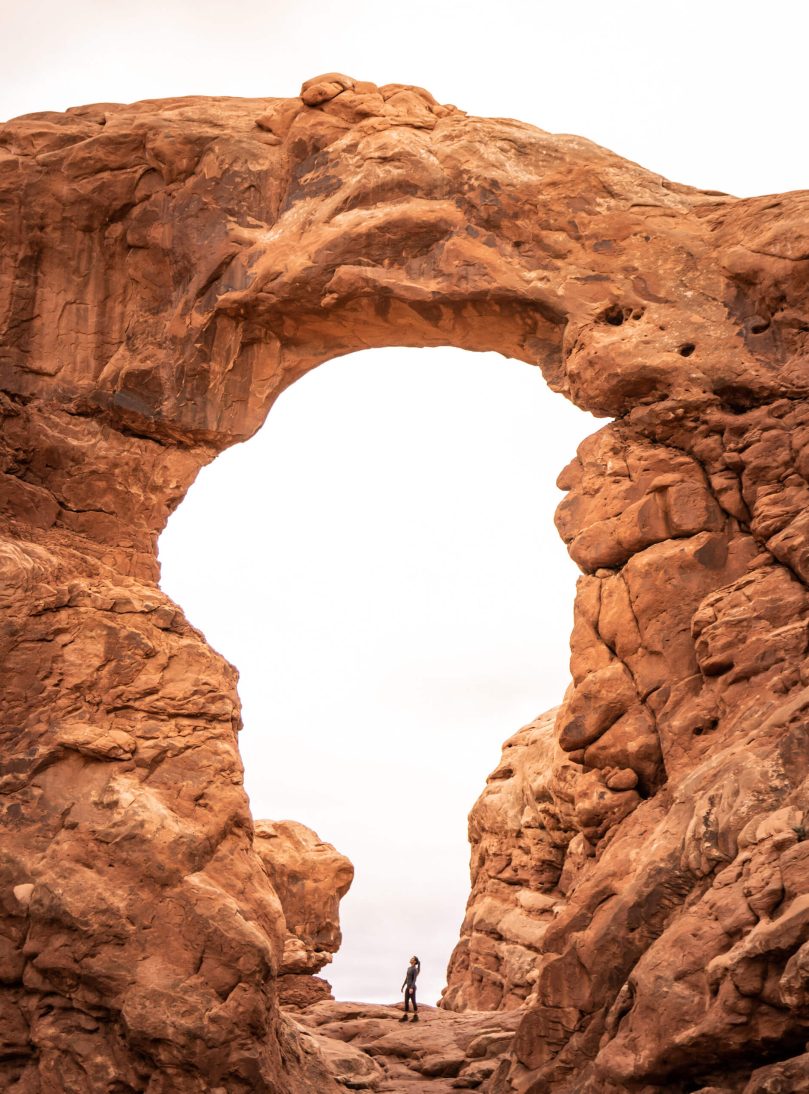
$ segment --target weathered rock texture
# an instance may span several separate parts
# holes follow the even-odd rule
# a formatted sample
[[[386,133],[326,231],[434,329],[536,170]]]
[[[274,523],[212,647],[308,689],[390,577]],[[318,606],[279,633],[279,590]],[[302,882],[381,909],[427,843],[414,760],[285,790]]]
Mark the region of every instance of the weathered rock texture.
[[[490,1078],[513,1042],[520,1015],[514,1012],[453,1013],[419,1005],[420,1022],[401,1023],[401,1007],[325,1001],[306,1008],[295,1015],[295,1025],[300,1033],[303,1053],[314,1060],[344,1088],[413,1094],[452,1094],[456,1090],[481,1088]]]
[[[447,344],[502,353],[539,366],[550,385],[592,412],[617,419],[586,443],[563,476],[559,528],[582,570],[572,647],[573,684],[556,721],[553,769],[543,781],[549,809],[531,843],[548,847],[546,891],[565,895],[562,910],[538,916],[539,954],[529,1007],[492,1089],[555,1092],[774,1090],[776,1082],[804,1082],[809,1011],[809,842],[806,831],[809,700],[809,321],[809,193],[741,200],[673,184],[578,137],[555,137],[514,121],[471,118],[415,88],[367,85],[334,75],[309,82],[296,100],[185,99],[88,107],[21,118],[0,129],[0,304],[2,641],[3,833],[0,845],[0,1083],[21,1091],[290,1091],[314,1087],[299,1042],[278,1015],[276,984],[286,932],[280,905],[255,849],[235,737],[240,724],[235,675],[157,588],[156,537],[202,464],[259,427],[277,393],[322,360],[366,346]]]
[[[505,743],[501,763],[490,776],[485,789],[469,816],[469,835],[472,848],[472,888],[459,943],[451,959],[441,1005],[450,1010],[514,1009],[523,1006],[532,988],[544,933],[565,898],[557,885],[568,845],[577,832],[569,811],[558,803],[562,770],[571,782],[580,772],[560,749],[555,732],[556,709],[519,731]]]
[[[291,821],[258,821],[255,825],[254,847],[281,903],[286,929],[282,960],[279,970],[279,999],[285,1007],[306,1006],[320,999],[332,998],[330,984],[315,975],[328,963],[339,948],[342,938],[339,923],[339,903],[350,887],[354,874],[353,865],[331,845],[320,840],[316,833],[299,823]]]

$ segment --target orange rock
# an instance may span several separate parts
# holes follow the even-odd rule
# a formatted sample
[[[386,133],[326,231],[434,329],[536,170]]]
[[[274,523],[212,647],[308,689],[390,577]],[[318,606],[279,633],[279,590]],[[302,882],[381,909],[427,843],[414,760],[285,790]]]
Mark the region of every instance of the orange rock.
[[[622,768],[607,775],[605,779],[605,783],[608,789],[615,791],[626,791],[634,789],[638,783],[638,777],[636,772],[630,768]]]
[[[406,1091],[412,1094],[448,1094],[459,1089],[476,1089],[493,1074],[511,1045],[519,1018],[517,1013],[491,1012],[455,1014],[419,1005],[419,1023],[400,1023],[402,1009],[377,1005],[328,1001],[309,1006],[294,1016],[297,1029],[302,1033],[305,1050],[317,1052],[333,1076],[347,1088],[386,1091]]]
[[[555,709],[524,728],[505,743],[502,762],[490,776],[486,788],[470,813],[469,830],[472,847],[472,888],[459,942],[449,963],[448,982],[440,1004],[443,1009],[458,1010],[515,1009],[524,1004],[532,989],[533,976],[543,934],[565,897],[557,888],[567,844],[576,832],[572,808],[561,801],[552,801],[551,784],[571,778],[572,770],[554,735]]]
[[[467,1071],[495,1094],[527,1089],[581,1094],[711,1088],[754,1091],[803,1082],[807,1025],[805,927],[809,672],[808,193],[741,199],[676,185],[578,137],[553,136],[513,120],[471,118],[413,86],[372,84],[331,73],[308,81],[295,99],[184,98],[33,114],[0,127],[0,555],[3,827],[0,831],[0,1085],[8,1089],[108,1089],[285,1093],[335,1089],[332,1074],[277,1008],[278,973],[329,949],[293,932],[255,846],[237,746],[240,717],[235,674],[157,587],[156,538],[200,468],[224,448],[255,433],[281,390],[328,358],[369,346],[449,344],[511,356],[540,367],[550,386],[611,423],[586,442],[560,477],[559,530],[582,571],[571,646],[571,682],[554,727],[539,722],[509,743],[506,759],[472,814],[473,890],[445,1005],[525,1008],[510,1056],[490,1077]]]
[[[339,948],[342,938],[339,923],[339,903],[350,887],[354,874],[351,862],[304,825],[290,821],[256,821],[253,846],[281,903],[286,929],[282,959],[279,971],[279,993],[282,1004],[300,1006],[331,995],[328,983],[320,978],[304,975],[319,972]]]

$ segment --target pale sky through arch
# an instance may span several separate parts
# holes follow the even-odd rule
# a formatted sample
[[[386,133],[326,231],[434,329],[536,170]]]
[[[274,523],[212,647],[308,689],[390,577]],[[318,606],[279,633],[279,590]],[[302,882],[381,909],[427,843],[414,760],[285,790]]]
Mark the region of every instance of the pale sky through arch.
[[[327,362],[283,393],[256,438],[226,452],[201,473],[161,540],[163,584],[215,646],[239,667],[246,729],[240,741],[254,816],[302,820],[352,858],[358,873],[343,905],[344,946],[328,975],[339,997],[388,1000],[395,996],[402,949],[420,951],[424,999],[436,999],[468,894],[466,815],[499,757],[501,741],[560,699],[565,687],[576,571],[553,527],[557,473],[599,423],[547,389],[538,369],[500,356],[449,349],[367,351]]]
[[[573,572],[549,520],[554,479],[587,428],[584,418],[544,388],[536,369],[453,351],[375,351],[323,365],[284,396],[253,445],[227,452],[200,481],[176,521],[190,521],[198,504],[210,515],[229,506],[248,517],[271,499],[298,508],[333,476],[332,491],[318,500],[334,522],[341,475],[344,483],[352,466],[361,485],[372,472],[387,475],[386,501],[419,501],[425,515],[417,528],[385,528],[368,492],[355,493],[342,522],[360,544],[395,533],[369,583],[352,585],[355,629],[325,628],[318,638],[304,617],[278,627],[299,665],[320,649],[325,665],[312,673],[323,683],[332,669],[339,679],[310,713],[313,719],[333,718],[339,700],[345,712],[331,735],[336,745],[350,737],[367,755],[386,739],[392,749],[388,762],[406,771],[411,761],[404,746],[413,698],[401,680],[408,679],[435,709],[444,733],[453,740],[452,769],[445,780],[446,828],[435,818],[432,853],[454,854],[440,840],[454,839],[502,741],[529,716],[558,700],[564,680],[546,695],[533,681],[549,665],[535,628],[560,657],[548,676],[564,675]],[[804,55],[809,16],[802,4],[686,0],[673,6],[638,1],[544,3],[541,0],[357,0],[349,8],[320,0],[143,0],[138,6],[32,0],[25,5],[0,0],[0,117],[91,102],[129,100],[182,94],[295,95],[302,80],[330,69],[379,82],[415,82],[471,113],[510,116],[559,132],[577,132],[678,181],[743,195],[806,187]],[[278,817],[286,812],[321,832],[348,854],[341,813],[347,777],[329,750],[320,749],[335,796],[320,792],[300,805],[284,796],[289,785],[305,786],[312,748],[300,750],[304,780],[278,779],[251,744],[285,721],[277,706],[274,715],[262,709],[271,653],[239,623],[244,595],[256,600],[261,582],[292,585],[290,572],[272,572],[259,532],[241,534],[257,551],[230,567],[247,573],[250,593],[240,593],[228,583],[235,577],[224,568],[212,577],[208,561],[195,572],[201,533],[192,525],[165,538],[166,587],[240,669],[248,729],[242,741],[256,816]],[[456,875],[437,882],[417,871],[393,894],[381,862],[373,879],[375,895],[355,915],[352,902],[359,900],[360,882],[346,906],[347,948],[334,978],[341,995],[391,982],[380,945],[396,965],[390,989],[379,987],[379,997],[390,998],[414,944],[391,917],[391,905],[436,941],[425,961],[425,997],[435,996],[444,968],[438,968],[456,937],[465,893],[466,849]],[[385,655],[403,674],[374,676],[361,637],[381,626],[370,618],[404,618],[406,607],[443,606],[443,622],[433,622],[430,637],[440,637],[448,619],[461,618],[454,645],[462,662],[439,698],[407,658],[416,644],[410,631]],[[441,578],[439,541],[420,572],[413,559],[446,515],[448,480],[456,453],[468,452],[465,470],[451,480],[456,511],[444,528],[457,528],[470,510],[469,485],[509,482],[512,509],[487,502],[511,537],[476,534]],[[405,419],[391,412],[412,396],[411,420],[422,413],[422,447],[444,440],[433,450],[435,472],[420,479],[395,465],[397,431]],[[371,836],[393,848],[407,824],[404,806],[376,787],[363,824]],[[298,562],[310,560],[303,589],[341,591],[333,576],[317,570],[319,539],[285,545]],[[470,571],[512,580],[498,598],[493,577],[477,621],[460,582]],[[287,430],[282,498],[255,479]],[[245,459],[246,499],[228,482],[216,496],[213,479]],[[487,653],[487,675],[474,636],[509,635],[499,662]],[[324,391],[339,405],[344,429],[339,464],[335,423],[323,409]],[[365,470],[356,445],[388,447],[387,456]],[[508,544],[536,544],[533,562],[520,569]],[[478,766],[471,795],[468,783],[454,789],[461,759]],[[476,431],[503,463],[477,464]],[[228,614],[218,631],[216,600],[211,594],[229,590]],[[473,736],[479,755],[458,735],[483,710]],[[420,794],[417,809],[431,818],[436,797]],[[534,460],[542,464],[526,482],[517,470]],[[522,533],[511,523],[530,514],[537,524]],[[473,547],[484,552],[471,571],[462,570]],[[548,456],[531,456],[531,444],[551,444]],[[384,599],[397,587],[406,603],[396,607]],[[561,595],[566,606],[546,611],[547,597]],[[282,605],[268,601],[265,612],[280,620]],[[344,541],[344,573],[352,557],[350,538]],[[431,898],[418,904],[409,894],[424,888]],[[363,410],[349,437],[350,411]],[[546,592],[537,591],[537,574],[547,574]],[[451,908],[437,926],[434,908]],[[514,443],[526,433],[527,452]]]

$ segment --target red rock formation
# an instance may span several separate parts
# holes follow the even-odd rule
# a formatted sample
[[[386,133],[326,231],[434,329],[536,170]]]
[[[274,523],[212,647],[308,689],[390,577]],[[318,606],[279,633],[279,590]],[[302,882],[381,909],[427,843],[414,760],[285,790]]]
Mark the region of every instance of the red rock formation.
[[[444,344],[497,351],[540,366],[550,385],[594,413],[614,417],[563,474],[559,527],[582,571],[572,648],[572,684],[555,726],[560,753],[546,784],[560,830],[577,832],[544,884],[563,892],[566,904],[543,929],[530,1005],[494,1091],[761,1091],[803,1081],[807,1032],[806,711],[809,707],[809,552],[808,193],[742,200],[673,184],[577,137],[554,137],[515,121],[470,118],[415,88],[370,85],[332,75],[309,82],[297,100],[182,99],[31,115],[0,128],[0,304],[2,647],[3,830],[0,839],[0,1080],[9,1090],[311,1091],[310,1061],[278,1013],[275,985],[286,933],[280,905],[255,850],[236,743],[240,720],[234,674],[157,588],[156,538],[199,468],[222,448],[255,432],[278,393],[321,360],[367,346]]]
[[[254,849],[258,854],[282,907],[286,931],[278,985],[280,1002],[285,1006],[306,1006],[319,1000],[332,998],[330,984],[314,974],[321,970],[338,950],[342,939],[339,923],[339,903],[350,887],[354,874],[353,865],[331,845],[322,841],[311,829],[292,821],[259,821],[255,823]]]
[[[309,1007],[294,1017],[305,1051],[323,1060],[324,1068],[348,1089],[415,1094],[447,1094],[460,1089],[479,1089],[489,1079],[512,1043],[520,1015],[516,1013],[492,1012],[458,1014],[419,1005],[420,1023],[401,1024],[401,1007],[326,1001]]]
[[[487,786],[470,813],[469,836],[472,847],[472,887],[459,943],[452,956],[441,1006],[451,1010],[516,1009],[524,1004],[532,989],[543,934],[565,897],[558,883],[567,848],[577,831],[569,809],[560,806],[560,787],[565,774],[570,783],[579,771],[560,748],[555,734],[556,709],[519,731],[505,743],[501,763],[489,777]]]

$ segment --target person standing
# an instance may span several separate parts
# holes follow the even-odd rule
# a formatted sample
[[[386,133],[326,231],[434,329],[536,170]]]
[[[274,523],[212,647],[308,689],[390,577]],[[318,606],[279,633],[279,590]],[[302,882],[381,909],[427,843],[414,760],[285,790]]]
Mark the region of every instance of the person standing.
[[[420,971],[420,962],[417,956],[413,956],[406,971],[405,978],[401,988],[404,992],[404,1010],[405,1012],[400,1020],[402,1022],[408,1021],[409,1005],[412,1001],[413,1009],[413,1017],[412,1021],[419,1021],[418,1012],[418,1008],[416,1000],[416,981]]]

